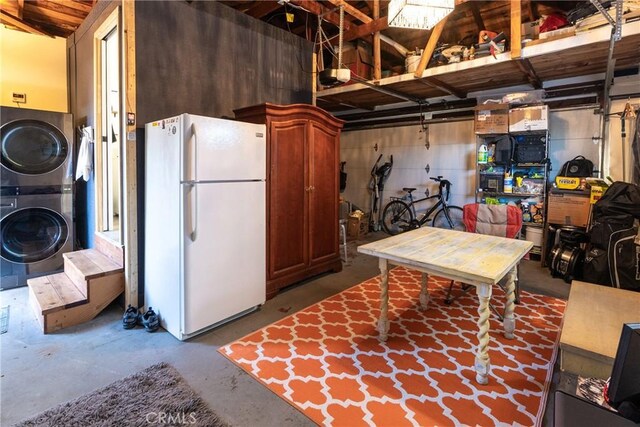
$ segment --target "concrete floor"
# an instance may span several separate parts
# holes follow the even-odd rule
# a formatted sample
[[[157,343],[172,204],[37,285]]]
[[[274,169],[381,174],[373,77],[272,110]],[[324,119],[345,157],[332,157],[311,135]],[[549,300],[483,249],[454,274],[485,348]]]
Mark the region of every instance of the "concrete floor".
[[[387,236],[381,232],[368,234],[363,240],[349,242],[349,259],[341,273],[324,275],[287,289],[265,304],[260,310],[183,343],[163,330],[151,334],[140,328],[124,331],[121,325],[122,308],[112,305],[91,322],[44,336],[29,306],[27,287],[0,292],[0,306],[10,306],[9,332],[0,335],[1,354],[0,379],[1,425],[10,425],[58,404],[78,397],[158,362],[165,361],[173,365],[221,418],[233,426],[310,426],[315,425],[306,417],[216,352],[218,348],[253,331],[378,274],[377,259],[356,253],[355,246]],[[550,276],[548,270],[541,268],[539,262],[523,261],[521,265],[520,281],[522,289],[567,299],[570,285]],[[556,363],[553,389],[575,390],[574,380],[560,377]],[[544,424],[552,426],[548,408]]]

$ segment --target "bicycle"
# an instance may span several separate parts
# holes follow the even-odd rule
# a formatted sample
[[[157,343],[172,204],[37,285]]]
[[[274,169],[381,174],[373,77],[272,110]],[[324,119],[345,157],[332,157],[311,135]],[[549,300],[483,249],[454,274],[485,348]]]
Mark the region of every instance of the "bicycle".
[[[418,228],[430,221],[433,227],[444,228],[465,231],[462,215],[463,211],[460,207],[448,204],[451,182],[438,176],[429,178],[439,183],[438,193],[429,197],[428,188],[425,192],[425,198],[414,200],[412,194],[417,188],[402,188],[407,194],[401,198],[393,198],[384,208],[382,219],[382,224],[385,231],[392,236],[409,230]],[[428,209],[422,217],[418,219],[416,213],[415,204],[422,202],[431,199],[437,199],[436,203]],[[435,212],[433,218],[430,217]]]

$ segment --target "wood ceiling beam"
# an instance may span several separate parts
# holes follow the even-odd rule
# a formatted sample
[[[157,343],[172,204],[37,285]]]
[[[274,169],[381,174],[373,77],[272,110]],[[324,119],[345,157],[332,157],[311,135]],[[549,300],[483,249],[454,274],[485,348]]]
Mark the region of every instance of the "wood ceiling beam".
[[[262,1],[258,2],[247,10],[245,13],[257,19],[259,19],[267,15],[272,12],[281,7],[279,3],[275,1]]]
[[[39,8],[58,12],[79,18],[84,19],[91,10],[91,7],[74,1],[61,1],[39,0],[27,1],[26,4],[30,6],[34,6]]]
[[[78,17],[54,10],[48,9],[43,8],[30,3],[31,2],[26,2],[25,7],[25,12],[36,17],[41,17],[48,18],[54,21],[54,22],[59,21],[74,24],[79,26],[83,22],[84,18],[82,17]]]
[[[95,2],[96,1],[93,0],[89,1],[69,1],[65,2],[65,6],[72,9],[77,9],[75,10],[81,11],[87,14],[91,11]]]
[[[373,55],[374,63],[373,76],[374,80],[380,80],[381,78],[381,35],[379,31],[374,33],[373,38]],[[373,16],[376,20],[380,18],[380,0],[374,0]]]
[[[417,80],[420,82],[429,86],[440,90],[446,93],[457,97],[461,99],[465,99],[467,95],[467,92],[461,91],[446,83],[434,77],[428,77],[423,79]]]
[[[521,0],[511,0],[510,5],[510,40],[511,58],[516,59],[521,57],[521,51],[522,47],[521,38],[522,9]]]
[[[364,23],[371,22],[373,19],[354,7],[349,4],[344,0],[327,0],[332,4],[336,6],[343,6],[345,12],[359,20]],[[374,9],[375,10],[375,5]]]
[[[421,57],[420,61],[414,75],[416,78],[420,78],[424,72],[427,67],[428,63],[432,56],[435,50],[438,41],[447,22],[448,18],[451,14],[450,14],[436,24],[436,26],[432,29],[431,33]]]
[[[387,16],[374,20],[368,23],[357,26],[350,30],[345,32],[343,36],[344,41],[348,41],[353,40],[358,38],[362,38],[368,35],[388,28]]]
[[[469,2],[469,7],[472,13],[477,28],[479,33],[482,30],[486,29],[484,22],[477,4],[474,2]]]
[[[7,13],[3,10],[0,10],[0,21],[4,24],[12,26],[21,30],[32,34],[41,35],[52,37],[52,36],[18,18]]]
[[[327,12],[323,6],[316,1],[312,0],[290,0],[291,4],[302,7],[306,10],[315,15],[321,15],[324,20],[338,26],[340,21],[339,15],[334,12]],[[343,25],[343,31],[350,31],[354,26],[350,21],[345,19]]]
[[[17,16],[19,19],[23,19],[24,4],[24,0],[18,0],[17,3],[18,8],[17,12]]]
[[[532,86],[536,89],[542,89],[542,82],[535,71],[530,61],[526,58],[521,58],[523,59],[516,60],[515,63],[520,70],[525,74],[526,74],[529,81]]]

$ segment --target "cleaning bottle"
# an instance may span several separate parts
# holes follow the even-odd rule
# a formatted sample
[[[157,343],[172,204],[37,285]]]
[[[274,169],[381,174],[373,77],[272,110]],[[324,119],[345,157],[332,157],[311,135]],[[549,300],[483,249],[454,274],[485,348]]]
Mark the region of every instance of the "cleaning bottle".
[[[513,178],[511,177],[509,172],[505,172],[504,183],[504,193],[512,193],[513,191]]]
[[[478,150],[478,154],[477,159],[478,164],[486,164],[488,160],[488,149],[486,144],[481,144]]]

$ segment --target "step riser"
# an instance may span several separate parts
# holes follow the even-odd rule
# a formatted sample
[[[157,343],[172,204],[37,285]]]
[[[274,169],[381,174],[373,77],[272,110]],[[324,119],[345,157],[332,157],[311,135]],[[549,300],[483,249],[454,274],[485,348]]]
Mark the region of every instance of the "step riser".
[[[33,289],[30,285],[29,288],[29,302],[32,309],[35,315],[43,330],[45,330],[45,320],[42,314],[42,309],[39,304]]]
[[[88,285],[83,273],[66,257],[64,257],[64,272],[73,282],[82,293],[90,300],[89,289]]]
[[[43,328],[45,334],[87,322],[95,317],[124,291],[124,273],[113,274],[89,280],[89,291],[91,298],[88,303],[48,314],[43,315],[39,314],[37,304],[34,308]]]
[[[94,241],[95,243],[95,248],[107,257],[114,261],[114,262],[120,266],[124,266],[124,248],[104,238],[100,233],[96,233]]]

